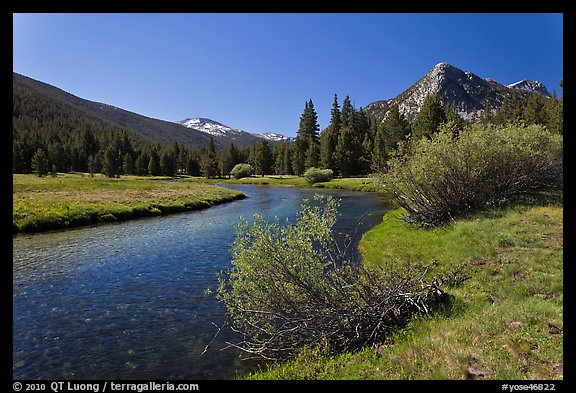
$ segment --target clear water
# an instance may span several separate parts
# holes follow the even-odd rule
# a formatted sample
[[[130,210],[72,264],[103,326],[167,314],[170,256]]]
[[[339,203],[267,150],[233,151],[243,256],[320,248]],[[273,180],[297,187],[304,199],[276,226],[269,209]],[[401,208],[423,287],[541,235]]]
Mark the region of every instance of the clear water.
[[[220,350],[231,337],[230,333],[220,333],[209,351],[201,354],[216,332],[224,320],[224,306],[205,294],[206,288],[216,289],[216,272],[230,268],[230,246],[234,239],[234,228],[240,216],[250,220],[256,212],[270,219],[277,216],[281,219],[294,217],[303,198],[312,198],[315,193],[329,194],[342,200],[336,231],[344,233],[353,231],[359,219],[366,213],[371,213],[358,231],[358,235],[380,221],[386,209],[385,201],[376,194],[340,191],[254,186],[230,186],[245,193],[249,198],[195,212],[40,234],[18,235],[13,238],[13,379],[229,379],[255,368],[257,364],[240,360],[234,350]]]

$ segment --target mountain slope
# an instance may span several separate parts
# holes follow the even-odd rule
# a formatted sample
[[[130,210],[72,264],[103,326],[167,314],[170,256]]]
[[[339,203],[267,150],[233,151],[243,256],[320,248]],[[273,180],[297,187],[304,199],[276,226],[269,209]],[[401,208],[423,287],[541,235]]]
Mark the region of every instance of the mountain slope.
[[[387,100],[378,101],[367,105],[364,109],[367,114],[375,116],[379,120],[383,120],[391,105],[397,104],[400,111],[408,121],[412,121],[419,112],[426,96],[437,92],[444,105],[455,105],[457,111],[462,118],[468,120],[478,117],[486,109],[494,111],[501,107],[505,97],[515,91],[525,95],[535,92],[544,96],[550,96],[545,87],[539,81],[522,81],[509,86],[505,86],[488,78],[482,78],[470,72],[466,72],[446,63],[438,63],[430,71],[413,85],[395,98]]]
[[[231,132],[211,133],[203,129],[198,130],[190,124],[179,124],[175,122],[165,121],[148,117],[103,103],[83,99],[53,86],[13,72],[14,95],[23,89],[28,89],[48,99],[59,103],[85,114],[87,116],[96,118],[118,128],[124,129],[147,140],[165,145],[169,145],[176,142],[187,147],[207,146],[210,136],[212,136],[217,149],[223,148],[232,142],[241,147],[257,144],[261,139],[261,137],[239,130],[235,130],[208,119],[203,119],[229,129]],[[197,123],[198,127],[202,125]]]
[[[13,72],[13,84],[31,89],[44,96],[107,122],[117,127],[122,128],[147,139],[165,145],[171,144],[175,141],[188,147],[203,146],[207,144],[209,137],[198,131],[190,129],[174,123],[151,118],[108,105],[83,99],[50,85]]]

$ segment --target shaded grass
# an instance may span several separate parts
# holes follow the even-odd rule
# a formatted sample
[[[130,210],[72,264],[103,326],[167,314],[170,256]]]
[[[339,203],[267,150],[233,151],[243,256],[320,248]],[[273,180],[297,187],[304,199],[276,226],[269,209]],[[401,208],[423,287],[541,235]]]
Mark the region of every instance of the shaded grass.
[[[421,231],[400,219],[404,212],[400,209],[389,212],[381,224],[365,234],[360,245],[366,263],[383,265],[392,269],[404,263],[422,262],[430,266],[431,278],[452,266],[463,264],[472,278],[449,291],[452,296],[451,308],[417,319],[381,344],[356,352],[327,358],[317,351],[307,350],[292,362],[277,364],[261,372],[249,375],[250,379],[532,379],[563,379],[563,266],[563,208],[559,206],[515,206],[488,212],[474,214],[439,228]]]
[[[13,232],[34,232],[93,224],[99,222],[117,221],[200,209],[244,197],[241,192],[211,185],[178,181],[161,181],[167,178],[148,178],[132,176],[126,176],[119,179],[112,179],[99,175],[91,177],[80,174],[61,174],[56,177],[42,177],[15,174],[13,178]]]

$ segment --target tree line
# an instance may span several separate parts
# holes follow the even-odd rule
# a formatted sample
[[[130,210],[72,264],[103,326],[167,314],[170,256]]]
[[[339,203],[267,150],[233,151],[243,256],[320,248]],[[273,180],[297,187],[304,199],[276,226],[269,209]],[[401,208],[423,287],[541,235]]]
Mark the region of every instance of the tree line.
[[[528,94],[513,92],[505,98],[501,107],[494,111],[487,107],[475,121],[466,121],[459,115],[455,105],[443,105],[439,94],[432,94],[426,97],[421,110],[412,122],[408,122],[397,105],[392,105],[383,121],[379,123],[375,117],[368,115],[362,108],[356,109],[351,103],[349,96],[345,97],[340,107],[337,95],[334,96],[329,126],[320,133],[316,114],[312,100],[306,102],[294,143],[289,145],[285,143],[276,146],[274,152],[274,170],[276,174],[292,174],[301,175],[311,167],[330,169],[336,174],[344,177],[364,175],[386,171],[388,159],[405,146],[409,139],[416,140],[424,137],[428,138],[437,133],[440,127],[449,128],[456,135],[467,125],[474,122],[498,124],[516,123],[521,122],[527,125],[536,124],[544,126],[554,134],[563,134],[563,100],[555,97],[549,98],[542,97],[534,93]]]
[[[302,175],[310,168],[326,168],[343,177],[365,175],[386,170],[388,160],[411,138],[431,137],[442,126],[450,128],[456,135],[468,123],[459,116],[455,107],[443,105],[438,94],[426,96],[422,109],[412,122],[407,121],[397,105],[392,105],[383,121],[379,122],[360,108],[355,108],[347,95],[340,105],[336,94],[333,100],[329,125],[321,132],[312,99],[306,101],[294,142],[282,141],[272,146],[264,139],[258,144],[243,149],[232,144],[217,152],[211,138],[207,147],[189,148],[175,142],[169,146],[162,146],[139,137],[129,132],[40,96],[14,95],[13,128],[13,172],[45,174],[60,172],[102,173],[110,177],[125,175],[173,176],[177,174],[211,177],[229,176],[235,164],[249,163],[258,175]],[[486,111],[475,121],[502,124],[516,121],[546,126],[552,133],[563,134],[563,99],[541,97],[535,94],[511,93],[497,111]]]

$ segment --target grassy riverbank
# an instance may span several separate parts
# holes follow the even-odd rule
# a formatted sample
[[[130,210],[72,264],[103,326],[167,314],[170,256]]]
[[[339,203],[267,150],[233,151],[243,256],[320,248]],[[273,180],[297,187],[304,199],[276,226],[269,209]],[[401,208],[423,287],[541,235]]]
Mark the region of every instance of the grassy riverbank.
[[[92,224],[102,222],[122,220],[180,212],[205,208],[244,197],[241,192],[211,185],[181,181],[165,181],[161,178],[126,176],[117,179],[113,179],[98,175],[91,177],[81,174],[59,174],[55,177],[39,177],[32,175],[13,174],[13,232],[33,232]]]
[[[563,207],[554,205],[540,206],[517,206],[473,215],[432,230],[421,230],[407,224],[401,219],[402,209],[388,212],[381,224],[365,234],[360,245],[366,263],[393,267],[400,263],[422,262],[431,266],[431,277],[448,267],[464,263],[471,278],[449,291],[454,297],[451,307],[444,312],[414,320],[409,326],[378,346],[333,357],[325,357],[313,352],[306,352],[294,361],[276,365],[265,371],[250,375],[249,379],[504,379],[563,379]]]
[[[193,182],[215,184],[248,184],[293,187],[304,187],[327,188],[341,189],[353,191],[362,191],[373,192],[377,191],[373,178],[368,177],[364,178],[335,178],[327,182],[320,182],[310,185],[304,177],[289,175],[273,175],[259,176],[253,175],[253,176],[237,179],[232,178],[228,179],[227,178],[207,179],[200,177],[191,177],[186,180]]]

